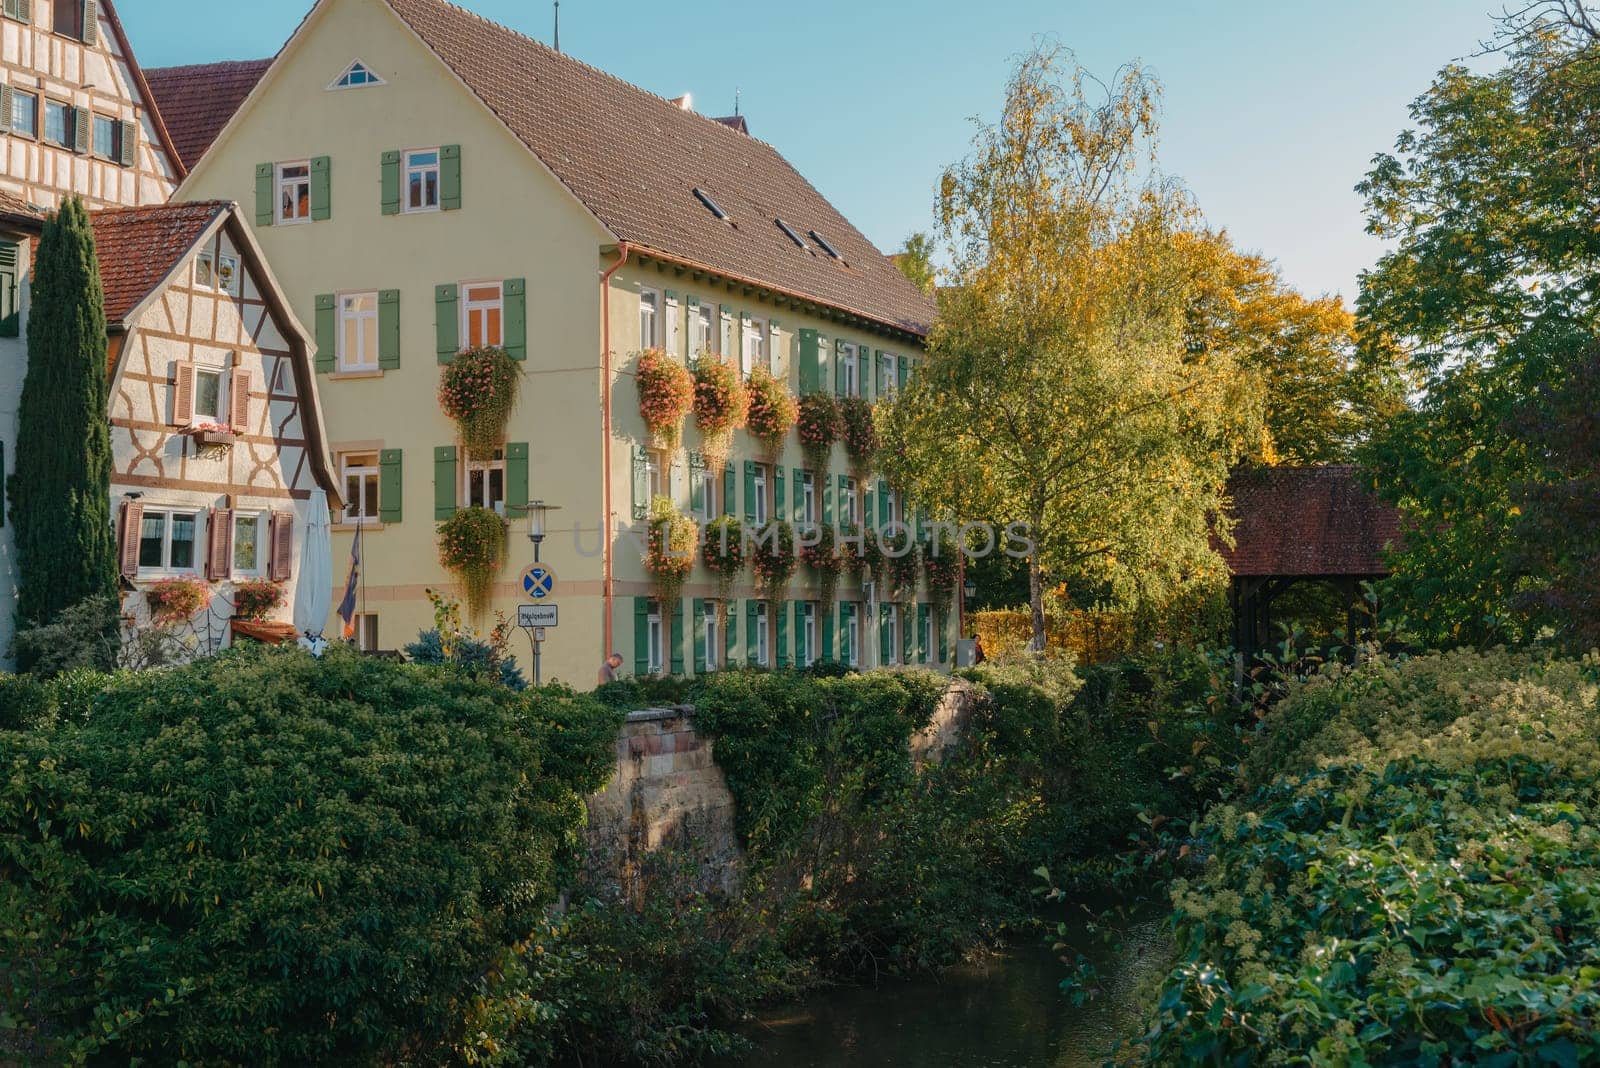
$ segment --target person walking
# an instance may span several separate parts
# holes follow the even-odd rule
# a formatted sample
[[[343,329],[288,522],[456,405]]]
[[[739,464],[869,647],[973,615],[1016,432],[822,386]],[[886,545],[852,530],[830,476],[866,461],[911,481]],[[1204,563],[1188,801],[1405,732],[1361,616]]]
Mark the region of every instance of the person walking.
[[[973,642],[974,664],[977,665],[983,664],[987,659],[981,638],[975,631],[973,637]]]
[[[618,677],[618,669],[622,666],[624,659],[620,653],[612,652],[600,666],[597,679],[597,685],[604,685],[617,681]]]

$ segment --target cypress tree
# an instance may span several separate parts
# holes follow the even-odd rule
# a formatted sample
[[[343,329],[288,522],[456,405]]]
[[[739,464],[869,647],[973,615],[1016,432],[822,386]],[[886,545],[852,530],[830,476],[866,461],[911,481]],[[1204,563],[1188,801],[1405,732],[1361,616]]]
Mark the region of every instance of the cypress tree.
[[[116,625],[118,571],[109,500],[112,462],[108,413],[107,335],[103,293],[88,212],[79,198],[69,198],[46,222],[33,263],[28,330],[28,365],[19,407],[15,470],[9,481],[19,572],[17,630],[53,622],[61,611],[92,597],[102,597],[108,608],[104,625],[110,633]],[[23,660],[33,659],[25,647],[20,650]]]

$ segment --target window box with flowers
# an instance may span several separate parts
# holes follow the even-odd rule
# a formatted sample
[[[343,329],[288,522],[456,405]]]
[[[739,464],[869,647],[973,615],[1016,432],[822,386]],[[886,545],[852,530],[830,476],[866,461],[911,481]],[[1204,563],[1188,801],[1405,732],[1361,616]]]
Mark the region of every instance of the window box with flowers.
[[[504,518],[491,509],[483,507],[464,507],[438,526],[437,537],[440,565],[462,583],[465,605],[474,620],[481,618],[490,600],[494,581],[505,561],[508,524]]]
[[[234,588],[234,618],[254,621],[264,621],[270,613],[283,605],[286,598],[285,584],[265,579],[253,579],[237,582]]]
[[[781,457],[790,431],[797,422],[797,406],[785,387],[765,367],[757,366],[752,372],[746,388],[748,394],[746,427],[749,434],[761,446],[763,458],[768,464],[776,464]]]
[[[767,523],[752,536],[751,566],[766,600],[774,604],[782,601],[789,582],[799,562],[796,552],[796,541],[793,527],[787,521],[775,520]]]
[[[210,588],[197,576],[175,576],[156,581],[144,589],[144,602],[153,624],[160,628],[188,622],[210,603]]]
[[[838,404],[832,394],[818,392],[802,396],[798,406],[797,425],[800,444],[808,466],[815,471],[827,471],[833,445],[840,435],[840,416]]]
[[[701,452],[710,470],[720,471],[727,461],[734,432],[745,425],[748,414],[749,398],[737,368],[731,363],[706,354],[697,361],[695,371],[694,411],[696,426],[702,436]]]
[[[662,349],[648,349],[640,355],[636,377],[641,417],[652,440],[667,451],[676,450],[680,444],[683,425],[695,403],[695,381],[688,369],[671,358]]]
[[[470,459],[488,460],[503,443],[509,418],[517,400],[521,369],[505,350],[497,347],[478,347],[459,352],[442,368],[438,396],[441,410],[456,423],[459,438]]]
[[[186,432],[199,448],[225,448],[234,445],[237,440],[237,435],[233,427],[213,422],[204,422],[190,427]]]
[[[876,458],[878,444],[873,405],[862,397],[843,398],[839,403],[841,435],[850,465],[852,475],[862,481],[871,474]]]
[[[650,573],[655,595],[663,603],[674,604],[695,564],[699,528],[693,519],[678,512],[667,498],[657,496],[652,503],[649,515],[644,562],[645,569]]]

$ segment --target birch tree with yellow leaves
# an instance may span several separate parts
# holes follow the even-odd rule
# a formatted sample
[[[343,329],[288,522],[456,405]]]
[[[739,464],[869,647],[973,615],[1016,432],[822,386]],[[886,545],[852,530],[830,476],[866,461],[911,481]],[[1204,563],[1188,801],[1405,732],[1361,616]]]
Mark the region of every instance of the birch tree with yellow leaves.
[[[1139,66],[1124,67],[1108,84],[1094,78],[1060,47],[1042,47],[1018,60],[998,123],[980,124],[970,155],[942,175],[937,218],[951,265],[923,367],[900,397],[881,413],[887,473],[935,515],[965,521],[1029,525],[1034,543],[1028,563],[1034,650],[1045,647],[1044,593],[1048,585],[1074,580],[1138,607],[1158,606],[1192,583],[1221,579],[1226,572],[1210,541],[1229,469],[1261,433],[1261,391],[1228,350],[1191,353],[1186,342],[1187,317],[1196,289],[1194,263],[1184,239],[1197,231],[1198,216],[1181,186],[1161,174],[1154,159],[1160,86]]]

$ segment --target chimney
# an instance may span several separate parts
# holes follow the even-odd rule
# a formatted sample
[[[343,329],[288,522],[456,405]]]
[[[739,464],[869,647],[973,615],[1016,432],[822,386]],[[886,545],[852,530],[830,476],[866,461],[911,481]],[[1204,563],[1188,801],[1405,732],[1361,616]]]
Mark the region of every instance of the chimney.
[[[686,93],[681,96],[673,99],[669,101],[683,111],[693,112],[693,101],[691,93]]]

